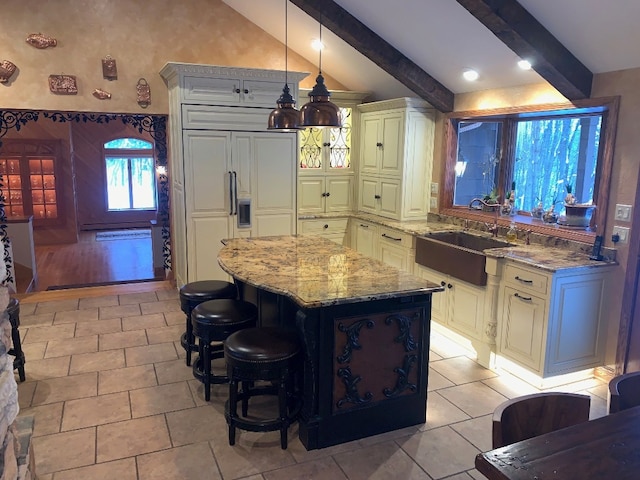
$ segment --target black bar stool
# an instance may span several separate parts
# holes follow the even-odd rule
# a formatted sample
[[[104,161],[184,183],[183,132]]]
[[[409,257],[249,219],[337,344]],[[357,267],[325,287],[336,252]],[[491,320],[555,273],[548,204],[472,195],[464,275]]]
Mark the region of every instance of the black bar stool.
[[[261,432],[280,430],[281,448],[286,449],[288,444],[287,429],[297,418],[301,405],[298,378],[301,370],[302,356],[302,346],[297,332],[277,327],[258,327],[241,330],[229,336],[224,344],[224,352],[229,380],[229,398],[225,406],[225,417],[229,427],[229,445],[235,445],[236,428],[252,431]],[[269,419],[247,419],[249,398],[258,395],[278,395],[278,417]],[[242,418],[237,415],[237,403],[239,399],[242,403]],[[256,381],[270,382],[270,384],[255,386]],[[238,392],[238,382],[242,382],[242,390]]]
[[[228,299],[216,299],[201,303],[192,310],[192,324],[193,334],[197,338],[199,355],[193,365],[193,376],[204,383],[205,400],[210,401],[210,384],[228,383],[227,375],[214,375],[211,371],[211,364],[212,360],[223,357],[224,353],[222,343],[212,346],[212,342],[223,342],[233,333],[243,329],[255,326],[258,314],[257,307],[251,303],[245,301]]]
[[[196,306],[203,302],[215,299],[232,299],[237,298],[237,289],[235,285],[226,281],[214,280],[207,280],[188,283],[181,287],[179,293],[181,305],[181,310],[186,314],[186,320],[185,331],[181,337],[181,344],[186,352],[186,365],[190,367],[191,361],[192,351],[197,351],[198,348],[195,342],[192,330],[191,313]]]
[[[24,365],[26,361],[24,353],[21,346],[21,342],[19,330],[20,321],[19,317],[20,309],[19,300],[15,298],[11,298],[7,307],[7,312],[9,316],[9,320],[11,325],[11,334],[13,347],[7,353],[14,356],[13,369],[18,369],[19,378],[21,382],[24,382],[26,377]]]

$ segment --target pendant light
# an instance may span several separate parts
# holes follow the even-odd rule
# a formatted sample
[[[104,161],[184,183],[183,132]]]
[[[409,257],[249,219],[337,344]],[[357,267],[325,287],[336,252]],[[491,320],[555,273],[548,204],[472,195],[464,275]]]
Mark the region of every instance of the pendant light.
[[[316,79],[316,83],[309,95],[311,100],[300,109],[301,123],[301,127],[314,127],[318,128],[325,127],[341,127],[342,123],[339,108],[329,100],[331,94],[326,87],[324,83],[324,79],[321,72],[322,66],[322,46],[319,55],[319,73]],[[322,44],[322,18],[319,23],[320,26],[320,44]]]
[[[288,0],[285,0],[285,83],[282,94],[277,101],[277,108],[272,111],[269,116],[267,129],[271,130],[290,131],[300,129],[300,113],[295,107],[295,101],[290,93],[288,82],[288,7],[287,9]]]

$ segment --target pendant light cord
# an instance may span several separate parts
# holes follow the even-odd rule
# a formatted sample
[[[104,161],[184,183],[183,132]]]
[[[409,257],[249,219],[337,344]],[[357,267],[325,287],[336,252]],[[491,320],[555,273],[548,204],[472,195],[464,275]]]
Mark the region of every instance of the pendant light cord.
[[[285,84],[288,84],[288,1],[290,0],[285,0]]]
[[[322,13],[320,14],[319,31],[319,42],[320,46],[319,53],[319,72],[321,75],[322,69],[322,52],[323,48],[322,37]]]

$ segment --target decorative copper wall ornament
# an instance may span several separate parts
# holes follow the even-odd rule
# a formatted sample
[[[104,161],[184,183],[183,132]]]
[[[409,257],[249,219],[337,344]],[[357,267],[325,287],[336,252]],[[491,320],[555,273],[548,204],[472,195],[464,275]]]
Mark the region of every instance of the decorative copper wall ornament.
[[[102,60],[102,64],[103,78],[110,80],[117,80],[117,69],[116,60],[109,55],[108,55]]]
[[[41,49],[45,49],[49,47],[53,47],[57,46],[57,41],[55,38],[45,35],[41,33],[31,34],[27,36],[26,41],[28,43],[36,48]]]
[[[72,75],[49,75],[49,88],[52,93],[64,95],[74,95],[78,93],[78,90],[76,81],[76,77]]]
[[[93,96],[101,100],[111,99],[111,93],[99,88],[95,88],[93,92]]]
[[[15,64],[8,60],[2,60],[0,63],[0,83],[7,83],[17,68]]]
[[[140,78],[136,86],[137,94],[137,102],[142,108],[146,108],[150,105],[151,101],[150,87],[148,83],[145,78]]]

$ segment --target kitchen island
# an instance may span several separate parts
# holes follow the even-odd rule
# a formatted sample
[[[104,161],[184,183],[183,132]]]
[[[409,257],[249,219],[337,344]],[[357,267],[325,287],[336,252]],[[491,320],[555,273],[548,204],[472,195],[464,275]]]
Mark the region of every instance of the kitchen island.
[[[443,288],[323,238],[307,236],[280,236],[227,240],[218,257],[219,265],[235,279],[243,298],[258,305],[261,324],[291,327],[299,330],[305,346],[304,372],[302,389],[303,407],[299,421],[300,439],[308,450],[321,448],[425,422],[430,324],[431,295]]]

